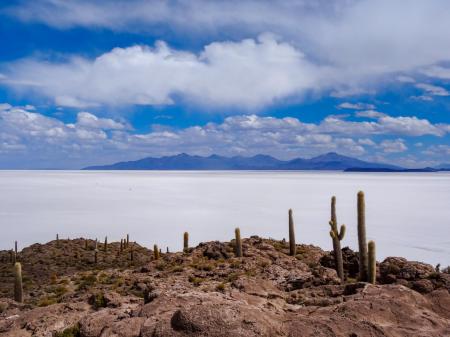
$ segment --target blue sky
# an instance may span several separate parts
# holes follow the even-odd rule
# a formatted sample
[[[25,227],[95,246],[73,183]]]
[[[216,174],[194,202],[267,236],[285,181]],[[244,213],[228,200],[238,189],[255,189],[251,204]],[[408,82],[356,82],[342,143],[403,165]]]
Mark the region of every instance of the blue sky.
[[[368,160],[395,163],[409,168],[450,163],[450,3],[444,0],[418,1],[367,0],[229,1],[95,1],[36,0],[32,1],[9,1],[0,5],[0,162],[0,168],[70,168],[186,152],[192,154],[252,155],[262,153],[281,158],[310,157],[331,151]]]

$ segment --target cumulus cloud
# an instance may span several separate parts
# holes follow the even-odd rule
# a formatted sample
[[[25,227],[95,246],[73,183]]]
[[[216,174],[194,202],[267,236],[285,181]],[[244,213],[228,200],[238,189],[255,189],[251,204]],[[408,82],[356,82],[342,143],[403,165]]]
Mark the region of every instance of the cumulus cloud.
[[[421,73],[422,73],[430,77],[435,78],[443,79],[445,80],[450,79],[450,68],[446,67],[438,66],[431,66],[422,70]]]
[[[423,90],[429,95],[436,96],[450,96],[450,94],[445,88],[438,86],[426,83],[419,83],[415,85],[418,89],[422,89]]]
[[[142,158],[150,155],[155,156],[176,154],[182,152],[203,155],[209,155],[213,153],[224,155],[254,155],[259,153],[270,154],[280,158],[290,158],[300,156],[312,156],[335,150],[343,154],[359,156],[369,156],[379,149],[386,153],[398,153],[408,150],[404,139],[384,140],[378,144],[372,137],[381,135],[410,137],[426,135],[443,136],[450,132],[450,126],[446,124],[433,124],[428,121],[407,117],[394,117],[384,116],[375,121],[366,121],[356,122],[334,117],[328,117],[318,123],[306,123],[294,117],[279,118],[251,115],[229,116],[220,123],[211,123],[179,129],[166,127],[154,127],[149,133],[138,133],[126,124],[116,120],[101,118],[87,112],[79,112],[76,123],[64,123],[56,118],[44,115],[38,112],[3,104],[0,110],[0,154],[0,167],[9,167],[18,161],[22,166],[27,163],[35,167],[64,167],[75,168],[95,164]]]
[[[405,144],[403,139],[397,139],[393,140],[385,140],[381,142],[379,146],[380,146],[385,153],[397,153],[406,151],[408,149],[406,145]]]
[[[355,113],[355,116],[359,117],[374,118],[376,119],[382,117],[387,116],[384,113],[373,110],[367,110],[365,111],[359,111]]]
[[[338,108],[344,109],[361,110],[374,110],[375,108],[376,107],[372,104],[364,103],[353,103],[345,102],[338,105]]]
[[[101,104],[121,105],[126,104],[161,105],[172,104],[175,95],[203,104],[218,106],[237,106],[251,109],[270,104],[278,99],[315,89],[317,84],[318,69],[307,61],[302,53],[291,45],[280,41],[273,35],[263,34],[257,40],[248,39],[237,42],[217,42],[207,45],[202,52],[197,54],[173,49],[163,42],[157,42],[155,47],[137,46],[126,48],[117,48],[92,60],[81,58],[73,58],[63,63],[54,64],[34,59],[25,59],[10,66],[7,83],[13,86],[25,87],[54,99],[56,104],[74,107],[83,107]]]

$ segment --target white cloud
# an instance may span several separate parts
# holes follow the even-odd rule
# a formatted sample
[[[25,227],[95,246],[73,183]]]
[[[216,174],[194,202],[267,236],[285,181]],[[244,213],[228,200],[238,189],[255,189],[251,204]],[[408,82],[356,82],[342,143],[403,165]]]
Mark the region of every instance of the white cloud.
[[[397,81],[401,82],[402,83],[414,83],[416,82],[415,79],[409,76],[404,75],[400,75],[396,77]]]
[[[397,153],[406,151],[408,149],[406,145],[404,144],[404,140],[402,139],[397,139],[393,140],[385,140],[380,143],[380,146],[385,153]]]
[[[345,102],[338,105],[338,108],[344,109],[363,110],[371,110],[375,109],[375,106],[373,104],[363,103],[353,103]]]
[[[424,83],[419,83],[415,85],[416,87],[425,91],[428,95],[437,96],[450,96],[450,94],[445,88],[438,86],[430,84]]]
[[[443,79],[450,79],[450,68],[438,66],[431,66],[422,70],[421,72],[429,77]]]
[[[89,128],[105,129],[114,130],[122,130],[130,127],[125,123],[118,122],[111,119],[105,118],[100,118],[88,112],[79,112],[77,115],[77,126]]]
[[[368,110],[364,111],[359,111],[355,113],[355,116],[359,117],[374,118],[376,119],[382,117],[386,116],[386,114],[377,111],[371,110]]]
[[[82,107],[103,104],[121,105],[126,104],[161,105],[173,103],[173,97],[181,95],[185,99],[208,105],[221,106],[236,106],[253,109],[270,104],[279,99],[305,92],[316,88],[320,71],[306,60],[302,53],[287,43],[278,41],[273,35],[260,35],[258,40],[248,39],[237,42],[217,42],[207,45],[201,53],[197,54],[172,49],[162,42],[157,42],[155,48],[140,46],[125,48],[117,48],[92,60],[81,58],[73,58],[66,63],[54,64],[33,59],[27,59],[10,65],[7,83],[14,86],[18,83],[32,83],[28,90],[36,91],[54,99],[56,104],[74,107]]]

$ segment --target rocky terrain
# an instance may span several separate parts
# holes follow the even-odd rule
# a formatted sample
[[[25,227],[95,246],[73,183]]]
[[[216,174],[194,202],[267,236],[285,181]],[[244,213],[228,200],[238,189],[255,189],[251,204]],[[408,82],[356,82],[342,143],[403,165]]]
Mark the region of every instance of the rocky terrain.
[[[346,282],[342,284],[334,269],[333,254],[309,245],[297,245],[297,256],[290,256],[287,242],[252,237],[243,240],[243,258],[235,258],[233,242],[207,242],[185,252],[163,253],[157,260],[152,251],[133,243],[121,252],[120,243],[109,243],[106,252],[99,243],[96,264],[94,254],[94,242],[89,240],[87,250],[84,239],[53,241],[43,245],[35,244],[20,251],[17,258],[23,265],[24,303],[13,302],[13,270],[10,253],[6,251],[0,252],[0,336],[19,337],[33,336],[46,337],[89,337],[238,336],[450,336],[450,275],[426,264],[393,257],[377,263],[377,285],[357,281],[359,261],[357,254],[347,248],[342,249]]]

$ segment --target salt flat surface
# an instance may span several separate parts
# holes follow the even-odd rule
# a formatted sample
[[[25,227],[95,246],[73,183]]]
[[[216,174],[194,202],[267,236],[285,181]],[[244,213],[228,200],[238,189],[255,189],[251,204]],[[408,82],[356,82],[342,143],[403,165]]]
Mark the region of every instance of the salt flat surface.
[[[342,245],[357,249],[356,214],[356,193],[362,189],[366,195],[366,218],[368,239],[376,240],[378,260],[388,256],[401,256],[434,264],[450,265],[450,173],[410,173],[402,174],[380,173],[302,172],[136,172],[114,171],[104,172],[72,171],[0,171],[0,226],[2,230],[0,249],[11,249],[15,240],[19,240],[19,248],[37,242],[53,240],[57,232],[63,238],[87,237],[103,239],[106,234],[110,241],[119,239],[129,232],[132,240],[151,247],[156,243],[164,249],[181,250],[183,231],[189,231],[192,244],[214,240],[231,240],[236,226],[240,227],[243,236],[257,235],[281,239],[288,236],[287,208],[294,209],[297,242],[314,244],[329,250],[332,246],[329,231],[330,196],[336,195],[338,222],[347,224],[347,233]]]

